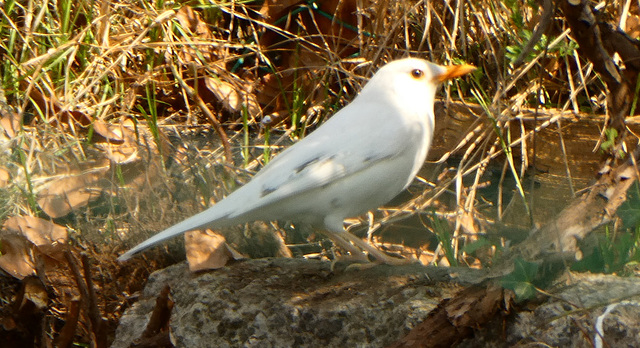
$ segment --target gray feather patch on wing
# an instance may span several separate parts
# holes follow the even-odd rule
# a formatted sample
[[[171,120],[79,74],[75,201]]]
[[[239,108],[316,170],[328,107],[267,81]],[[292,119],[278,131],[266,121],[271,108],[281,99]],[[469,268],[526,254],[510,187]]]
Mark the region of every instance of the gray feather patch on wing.
[[[261,198],[266,196],[276,191],[284,185],[286,185],[293,180],[298,179],[300,174],[306,170],[322,164],[330,163],[337,156],[318,156],[306,161],[300,165],[294,168],[292,173],[287,180],[280,185],[272,186],[264,186],[261,192]]]
[[[394,154],[388,154],[386,155],[380,156],[378,155],[374,155],[366,157],[362,162],[366,164],[367,163],[372,162],[383,161],[391,158],[395,156]]]
[[[263,188],[263,189],[260,196],[261,198],[266,196],[275,191],[279,188],[277,187],[265,187],[267,188]]]
[[[296,174],[301,172],[302,171],[306,168],[315,163],[319,161],[321,157],[316,157],[314,158],[309,160],[305,162],[301,165],[295,168],[294,171]]]

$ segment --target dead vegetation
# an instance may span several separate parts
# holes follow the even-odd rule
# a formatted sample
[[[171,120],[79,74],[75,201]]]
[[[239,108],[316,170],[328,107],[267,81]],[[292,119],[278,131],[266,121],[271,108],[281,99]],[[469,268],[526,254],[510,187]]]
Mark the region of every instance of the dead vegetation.
[[[373,70],[390,59],[412,55],[443,64],[465,61],[480,67],[475,75],[444,87],[435,148],[421,179],[398,201],[367,216],[348,221],[351,229],[391,250],[419,258],[425,264],[463,264],[483,268],[509,242],[494,227],[527,229],[542,222],[587,186],[606,151],[619,157],[637,142],[634,130],[625,136],[626,149],[615,139],[627,129],[596,115],[607,114],[606,87],[570,36],[569,26],[548,0],[539,6],[513,1],[430,2],[426,1],[295,1],[170,3],[127,0],[114,2],[81,0],[37,3],[4,1],[0,29],[2,92],[0,102],[0,216],[3,222],[0,265],[6,273],[0,293],[4,334],[19,343],[42,345],[76,342],[107,346],[118,318],[151,271],[178,259],[180,246],[151,253],[132,264],[116,265],[113,259],[128,246],[212,204],[245,181],[277,151],[309,132],[353,97]],[[228,243],[246,255],[257,257],[292,254],[332,258],[321,241],[296,227],[258,224],[223,232]],[[568,181],[570,189],[550,208],[537,199],[535,173],[546,173]],[[613,2],[603,9],[609,23],[625,24],[628,33],[638,35],[638,4]],[[566,141],[573,126],[587,119],[596,127],[586,138],[592,146],[576,155]],[[544,148],[546,140],[557,144],[553,153]],[[589,154],[583,163],[571,160]],[[226,245],[218,250],[234,254]],[[586,172],[576,166],[590,166]]]

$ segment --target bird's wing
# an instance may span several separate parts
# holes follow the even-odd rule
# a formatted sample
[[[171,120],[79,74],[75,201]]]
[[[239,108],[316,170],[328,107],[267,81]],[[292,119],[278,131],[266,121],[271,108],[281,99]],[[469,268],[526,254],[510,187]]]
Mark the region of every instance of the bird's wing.
[[[246,211],[257,209],[262,206],[272,204],[289,197],[332,184],[346,177],[354,175],[363,170],[370,168],[383,161],[391,160],[400,153],[383,149],[377,149],[368,153],[366,157],[349,152],[349,149],[342,149],[336,153],[319,154],[284,173],[279,171],[277,175],[265,175],[261,181],[257,199],[245,206]]]
[[[397,120],[395,115],[384,114],[373,104],[364,107],[360,106],[357,114],[350,113],[348,107],[342,110],[317,130],[279,155],[260,171],[249,183],[238,190],[238,195],[243,195],[244,207],[241,211],[236,211],[232,215],[237,216],[293,196],[328,185],[384,162],[392,160],[398,156],[405,156],[408,149],[414,145],[415,140],[407,136],[407,125]],[[382,122],[387,126],[368,127],[366,122]]]

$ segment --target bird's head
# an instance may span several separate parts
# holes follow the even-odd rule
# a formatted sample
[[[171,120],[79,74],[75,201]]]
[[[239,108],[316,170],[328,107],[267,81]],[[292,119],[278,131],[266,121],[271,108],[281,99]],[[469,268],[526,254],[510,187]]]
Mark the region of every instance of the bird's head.
[[[440,84],[448,80],[467,74],[476,69],[470,65],[461,65],[441,66],[422,59],[412,58],[405,58],[388,63],[377,71],[360,93],[374,99],[381,98],[380,94],[391,97],[400,105],[413,108],[421,114],[423,110],[432,113],[436,91]]]

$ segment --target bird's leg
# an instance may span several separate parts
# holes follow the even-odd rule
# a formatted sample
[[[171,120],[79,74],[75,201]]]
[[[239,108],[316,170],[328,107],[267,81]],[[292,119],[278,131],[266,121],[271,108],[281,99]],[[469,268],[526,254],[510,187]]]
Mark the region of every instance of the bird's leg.
[[[342,232],[338,233],[326,230],[324,230],[321,232],[331,239],[333,243],[337,245],[341,248],[349,252],[356,261],[365,262],[369,262],[369,260],[360,248],[352,244],[346,239],[342,237]]]
[[[340,236],[343,240],[352,242],[355,245],[361,249],[367,252],[380,262],[387,264],[394,265],[399,265],[411,263],[416,261],[408,259],[401,259],[389,256],[370,244],[366,242],[352,234],[347,231],[335,234]]]

